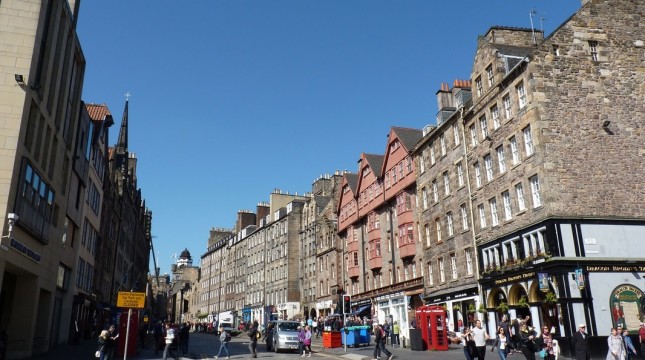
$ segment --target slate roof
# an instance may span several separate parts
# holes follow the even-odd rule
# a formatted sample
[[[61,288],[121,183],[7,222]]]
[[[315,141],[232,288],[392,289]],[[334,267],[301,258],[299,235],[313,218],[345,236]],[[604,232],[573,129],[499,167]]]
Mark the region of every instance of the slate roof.
[[[421,129],[406,128],[398,127],[392,127],[393,132],[394,131],[404,147],[408,150],[410,150],[423,138],[423,133]]]
[[[358,174],[346,172],[344,175],[351,190],[355,195],[356,193],[358,181]]]
[[[365,154],[365,157],[372,171],[376,177],[380,177],[383,164],[384,160],[384,155],[369,154]]]

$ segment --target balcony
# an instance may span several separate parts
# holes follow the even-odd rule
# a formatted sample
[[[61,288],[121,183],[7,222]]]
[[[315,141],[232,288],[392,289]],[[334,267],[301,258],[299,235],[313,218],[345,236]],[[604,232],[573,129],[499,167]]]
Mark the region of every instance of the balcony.
[[[417,254],[416,253],[417,251],[416,247],[416,243],[412,242],[413,243],[409,243],[401,244],[399,247],[399,255],[403,260],[403,258],[412,257]]]
[[[376,257],[369,259],[368,264],[369,269],[372,270],[378,269],[382,268],[382,259],[379,255],[378,257]]]
[[[358,266],[354,266],[356,267],[352,267],[348,268],[348,277],[351,278],[358,278],[360,274],[360,271]]]

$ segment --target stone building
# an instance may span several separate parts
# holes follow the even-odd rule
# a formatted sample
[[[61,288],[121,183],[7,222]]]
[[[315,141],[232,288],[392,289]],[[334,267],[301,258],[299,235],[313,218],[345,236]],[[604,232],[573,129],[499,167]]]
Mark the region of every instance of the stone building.
[[[345,274],[344,279],[346,292],[351,295],[354,313],[360,316],[369,316],[382,323],[387,318],[399,322],[402,334],[407,337],[410,323],[415,308],[422,304],[420,296],[423,292],[423,254],[414,215],[416,199],[416,168],[411,151],[422,136],[422,130],[392,127],[389,133],[385,155],[361,154],[357,175],[348,173],[344,174],[338,207],[338,234],[345,247],[344,254]]]
[[[332,313],[332,307],[336,302],[343,289],[342,272],[342,245],[338,240],[336,228],[336,213],[339,187],[342,179],[341,172],[337,172],[333,175],[325,175],[318,178],[312,185],[312,192],[308,195],[309,199],[304,205],[302,212],[301,228],[299,232],[300,240],[300,264],[299,269],[301,302],[303,306],[302,312],[305,319],[328,315]]]
[[[225,247],[228,239],[233,236],[234,232],[232,229],[220,228],[211,228],[208,243],[207,251],[201,255],[200,262],[199,294],[198,307],[196,311],[197,317],[203,322],[212,323],[217,320],[217,315],[220,309],[220,303],[222,291],[221,282],[221,268],[222,252],[225,251]]]
[[[418,202],[417,220],[419,227],[419,237],[424,249],[424,286],[426,303],[430,305],[443,305],[448,311],[448,325],[452,332],[467,326],[474,326],[476,311],[480,305],[477,278],[476,254],[471,222],[470,186],[467,178],[468,172],[463,137],[461,110],[471,105],[471,81],[455,80],[452,88],[443,83],[437,94],[438,110],[436,127],[427,126],[423,131],[424,138],[417,143],[413,151],[417,165],[417,186]]]
[[[564,354],[570,354],[568,340],[579,324],[584,322],[591,337],[607,336],[610,328],[620,324],[634,331],[645,314],[642,295],[645,289],[640,274],[645,256],[641,242],[645,234],[645,199],[640,181],[644,173],[642,120],[645,113],[643,106],[645,74],[643,69],[645,3],[633,0],[594,0],[585,2],[579,10],[548,37],[530,29],[493,27],[479,39],[472,71],[472,106],[463,113],[466,136],[466,153],[474,221],[473,228],[478,251],[480,280],[490,330],[494,329],[501,313],[508,311],[512,317],[530,315],[534,326],[547,325],[560,339]],[[604,341],[596,341],[597,351],[606,350]]]
[[[188,249],[184,249],[177,258],[176,263],[171,265],[171,270],[173,274],[173,278],[170,284],[168,299],[170,306],[169,319],[175,323],[183,323],[188,322],[192,323],[201,322],[201,320],[198,316],[199,306],[199,290],[200,267],[193,266],[192,257]]]

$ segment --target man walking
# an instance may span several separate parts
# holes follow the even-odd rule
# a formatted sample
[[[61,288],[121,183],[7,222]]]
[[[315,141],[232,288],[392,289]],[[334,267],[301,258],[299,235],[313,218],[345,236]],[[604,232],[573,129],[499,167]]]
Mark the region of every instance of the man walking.
[[[477,356],[478,360],[484,360],[486,352],[486,341],[489,340],[489,336],[486,330],[482,328],[482,324],[480,320],[476,320],[476,326],[472,329],[472,333],[475,344],[477,348]]]
[[[247,333],[250,339],[249,345],[249,349],[252,356],[250,357],[254,358],[257,358],[257,343],[259,336],[258,327],[259,325],[257,321],[253,321],[253,323]]]
[[[175,353],[171,349],[175,340],[176,335],[175,330],[176,329],[172,328],[170,323],[166,323],[166,328],[165,345],[166,343],[163,353],[163,360],[167,359],[168,354],[171,354],[173,358],[177,357]]]
[[[572,343],[575,353],[575,360],[590,360],[589,346],[588,342],[589,336],[585,331],[586,325],[581,323],[578,327],[578,332],[575,333],[572,338]]]
[[[639,335],[639,340],[641,352],[641,357],[645,357],[645,323],[641,322],[640,324]]]

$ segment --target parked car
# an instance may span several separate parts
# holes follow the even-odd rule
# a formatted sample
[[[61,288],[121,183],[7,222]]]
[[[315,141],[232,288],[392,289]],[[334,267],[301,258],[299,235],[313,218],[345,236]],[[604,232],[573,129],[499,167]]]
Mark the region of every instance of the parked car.
[[[298,327],[302,325],[296,321],[289,321],[279,320],[273,322],[272,341],[272,347],[275,352],[279,352],[281,350],[299,350],[298,333]]]

